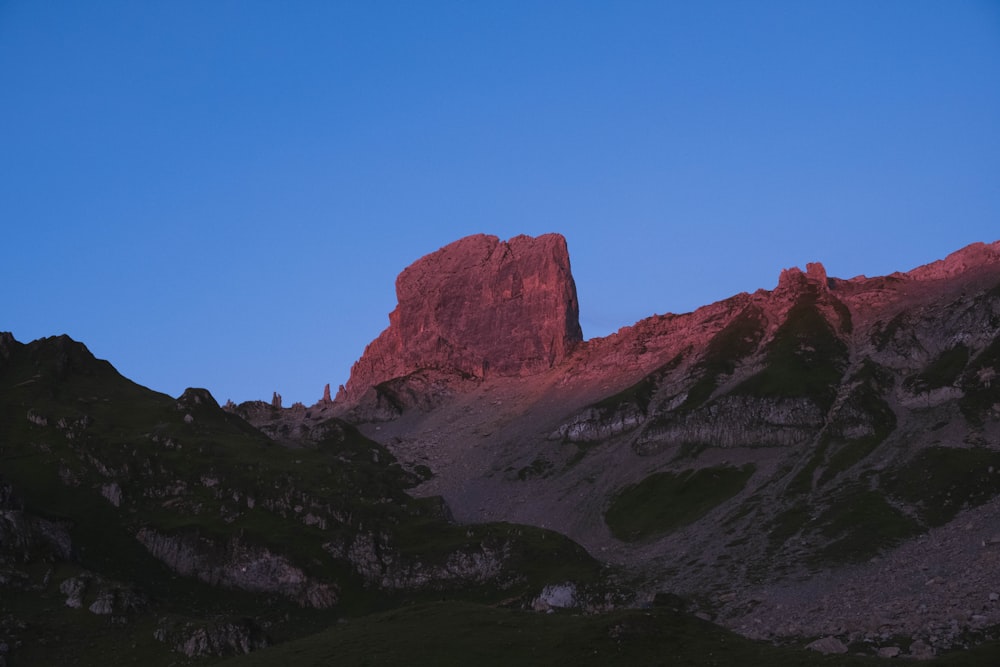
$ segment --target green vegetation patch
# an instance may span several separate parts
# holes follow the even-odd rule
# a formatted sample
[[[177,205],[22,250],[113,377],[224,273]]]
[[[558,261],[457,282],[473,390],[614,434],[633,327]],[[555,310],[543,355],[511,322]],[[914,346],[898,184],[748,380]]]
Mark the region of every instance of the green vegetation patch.
[[[741,467],[717,466],[681,472],[664,472],[653,474],[637,484],[626,487],[615,496],[605,515],[605,521],[617,539],[631,542],[665,534],[696,521],[720,504],[739,493],[755,471],[755,465],[748,464]]]
[[[776,516],[769,525],[769,539],[771,543],[772,549],[778,549],[789,539],[802,531],[812,519],[809,506],[803,502],[798,502]]]
[[[738,361],[753,353],[757,348],[765,333],[765,319],[759,308],[752,306],[747,306],[709,342],[706,352],[699,365],[703,374],[691,389],[684,404],[685,408],[694,408],[706,401],[718,385],[720,377],[732,374],[735,370]]]
[[[874,451],[883,442],[884,436],[875,435],[848,440],[829,448],[831,452],[828,457],[827,462],[817,481],[817,486],[822,487],[838,475],[847,471]]]
[[[938,526],[947,523],[963,508],[981,505],[1000,493],[1000,452],[983,449],[964,449],[941,447],[933,447],[921,451],[905,465],[883,480],[882,486],[890,494],[915,505],[922,519],[932,526]]]
[[[852,422],[858,414],[864,414],[871,429],[871,434],[862,437],[830,442],[826,455],[825,467],[818,478],[818,486],[822,486],[840,474],[850,469],[874,451],[896,429],[897,419],[891,407],[882,397],[877,388],[878,380],[868,379],[861,382],[851,393],[845,401],[845,406]],[[866,366],[853,379],[867,376],[869,371]]]
[[[734,392],[763,397],[805,397],[813,400],[824,409],[829,409],[836,395],[836,390],[847,364],[847,348],[817,307],[815,294],[805,293],[789,311],[785,322],[780,326],[768,347],[765,369],[741,383]]]
[[[822,465],[825,460],[826,454],[830,439],[828,435],[823,434],[819,443],[815,450],[811,455],[805,465],[795,474],[789,482],[785,490],[787,495],[792,496],[807,494],[813,490],[813,480],[817,469]]]
[[[768,526],[771,551],[779,550],[793,537],[800,536],[806,543],[823,544],[809,559],[816,565],[839,564],[863,561],[906,538],[921,533],[921,524],[891,505],[880,492],[860,488],[855,485],[828,499],[825,510],[800,500],[776,516]]]
[[[835,563],[858,562],[868,559],[884,548],[889,547],[908,537],[918,534],[922,528],[918,522],[891,506],[880,492],[871,490],[859,491],[849,490],[836,499],[834,503],[815,520],[820,535],[834,540],[816,555],[817,561]]]
[[[970,355],[967,346],[960,344],[944,352],[920,373],[907,378],[905,385],[911,392],[921,392],[954,385],[968,363]]]

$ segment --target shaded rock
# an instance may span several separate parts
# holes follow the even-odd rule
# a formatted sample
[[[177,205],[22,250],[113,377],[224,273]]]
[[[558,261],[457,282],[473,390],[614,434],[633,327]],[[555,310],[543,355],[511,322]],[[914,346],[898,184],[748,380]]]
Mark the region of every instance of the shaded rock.
[[[920,660],[928,660],[933,659],[935,652],[932,646],[923,641],[918,639],[911,644],[909,648],[909,655],[913,658]]]
[[[59,591],[66,596],[65,605],[71,608],[80,609],[86,604],[84,599],[89,591],[95,591],[92,602],[87,606],[89,612],[100,615],[125,614],[143,610],[148,606],[147,598],[139,591],[128,585],[104,579],[96,574],[87,572],[61,581]]]
[[[71,608],[82,608],[82,599],[87,587],[87,580],[82,577],[72,577],[63,581],[60,585],[60,592],[66,596],[65,605]]]
[[[115,597],[112,591],[105,590],[100,592],[95,600],[88,608],[90,612],[100,615],[110,615],[114,610]]]
[[[182,576],[192,576],[208,584],[256,592],[275,593],[290,598],[305,607],[328,608],[336,604],[338,597],[336,588],[332,585],[314,580],[280,554],[276,554],[263,547],[246,543],[234,536],[222,545],[195,533],[174,535],[160,533],[150,528],[141,528],[136,537],[152,555]]]
[[[547,611],[558,608],[564,609],[578,606],[578,599],[577,588],[574,583],[565,583],[546,586],[541,593],[532,603],[532,608],[536,611]]]
[[[252,619],[241,619],[221,619],[205,622],[170,623],[164,620],[154,633],[154,638],[171,645],[173,649],[191,658],[242,655],[271,645],[263,629]]]
[[[101,489],[101,493],[114,507],[120,507],[123,497],[123,493],[120,486],[117,482],[113,482],[110,484],[102,485]]]
[[[837,638],[832,636],[828,636],[814,641],[806,646],[806,648],[824,654],[845,654],[848,650],[847,646]]]
[[[11,563],[26,563],[36,559],[59,560],[69,560],[72,546],[68,523],[43,519],[23,510],[23,504],[10,485],[0,479],[0,565]]]
[[[511,549],[511,542],[491,538],[453,551],[433,561],[410,557],[400,552],[386,533],[357,533],[349,541],[331,541],[323,544],[324,550],[335,558],[347,560],[367,585],[387,590],[437,590],[473,584],[495,583],[502,588],[511,584],[508,562]]]

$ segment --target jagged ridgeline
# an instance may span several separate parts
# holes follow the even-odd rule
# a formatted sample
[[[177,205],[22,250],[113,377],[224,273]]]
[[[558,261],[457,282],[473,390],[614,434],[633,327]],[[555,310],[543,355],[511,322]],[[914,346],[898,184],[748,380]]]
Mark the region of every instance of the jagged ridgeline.
[[[997,571],[1000,509],[1000,242],[972,244],[930,264],[880,277],[833,278],[820,263],[782,270],[774,288],[742,293],[687,313],[654,315],[603,338],[583,340],[578,336],[577,303],[565,242],[550,235],[501,242],[493,236],[464,238],[416,261],[397,278],[398,302],[383,333],[367,348],[329,412],[345,416],[415,469],[423,464],[432,474],[419,491],[443,495],[460,520],[503,519],[553,527],[634,576],[633,583],[647,598],[664,591],[695,599],[707,616],[750,636],[797,640],[837,631],[839,639],[816,645],[826,651],[863,640],[856,650],[922,657],[1000,635],[1000,590],[975,573]],[[896,569],[939,574],[896,586]],[[886,634],[904,636],[910,648],[878,645]],[[925,588],[927,580],[949,582],[948,586]]]
[[[918,658],[979,646],[942,664],[994,664],[1000,629],[1000,379],[1000,242],[972,244],[935,263],[883,277],[832,278],[819,263],[782,271],[776,287],[734,296],[688,313],[651,316],[604,338],[584,340],[565,239],[555,234],[504,241],[483,234],[462,239],[416,261],[397,278],[398,305],[333,399],[282,409],[279,397],[220,408],[207,391],[191,388],[175,399],[133,384],[66,336],[22,344],[0,333],[0,664],[170,664],[191,658],[255,652],[248,664],[537,664],[706,664],[853,664],[845,653]],[[761,646],[750,637],[840,654],[832,663],[812,653]]]
[[[549,530],[508,524],[453,525],[440,498],[412,499],[405,491],[419,479],[401,468],[386,449],[335,418],[317,425],[295,448],[279,445],[236,415],[222,410],[207,391],[192,388],[176,399],[149,390],[120,376],[109,363],[94,358],[83,344],[62,336],[22,344],[2,333],[0,348],[0,584],[3,597],[0,640],[11,648],[11,664],[55,664],[70,656],[93,665],[121,650],[130,655],[169,656],[239,653],[328,624],[334,615],[354,614],[410,600],[441,596],[493,603],[503,600],[529,601],[547,585],[573,582],[582,587],[596,580],[598,565],[575,543]],[[124,641],[140,646],[130,652],[118,644]]]

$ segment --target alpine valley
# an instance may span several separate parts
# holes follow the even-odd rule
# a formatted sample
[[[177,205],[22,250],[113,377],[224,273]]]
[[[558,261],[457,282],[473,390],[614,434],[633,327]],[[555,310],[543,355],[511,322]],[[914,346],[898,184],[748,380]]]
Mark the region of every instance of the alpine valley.
[[[604,338],[584,340],[566,241],[553,233],[535,238],[466,237],[418,260],[399,275],[389,325],[355,364],[347,383],[310,406],[259,401],[221,406],[206,390],[192,388],[175,398],[136,385],[66,335],[23,343],[0,333],[0,665],[506,665],[510,664],[645,665],[861,665],[911,657],[945,665],[998,664],[1000,655],[1000,242],[973,244],[929,265],[881,277],[832,278],[819,263],[781,271],[775,289],[744,293],[685,314],[653,315]]]

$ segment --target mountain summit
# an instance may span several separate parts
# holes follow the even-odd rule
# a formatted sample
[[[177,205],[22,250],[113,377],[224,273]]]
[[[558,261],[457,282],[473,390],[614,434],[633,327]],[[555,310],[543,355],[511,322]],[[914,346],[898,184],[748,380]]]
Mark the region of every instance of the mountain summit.
[[[350,379],[338,397],[354,403],[367,390],[383,382],[428,369],[478,378],[490,376],[527,376],[546,370],[563,360],[582,338],[576,290],[564,237],[555,233],[534,237],[521,235],[506,241],[483,234],[462,238],[414,262],[399,275],[396,282],[398,306],[389,316],[390,324],[366,349],[364,355],[353,365]]]
[[[557,529],[603,560],[627,569],[640,585],[696,599],[708,594],[710,614],[724,625],[754,637],[815,637],[832,633],[853,642],[845,627],[873,641],[887,630],[942,651],[960,644],[961,633],[1000,627],[1000,594],[968,573],[998,571],[996,526],[1000,523],[1000,242],[976,243],[951,253],[945,259],[888,276],[831,277],[820,263],[784,269],[774,288],[742,293],[684,314],[655,315],[622,328],[616,334],[571,344],[576,339],[575,300],[564,298],[570,285],[560,237],[557,265],[566,267],[566,283],[544,282],[550,301],[476,296],[504,273],[485,269],[507,253],[490,237],[471,237],[407,268],[399,279],[400,305],[352,375],[344,416],[400,459],[402,467],[431,472],[414,493],[442,497],[458,522],[505,521]],[[891,584],[897,570],[930,571],[954,584],[935,587]],[[508,319],[490,318],[491,303],[512,309]],[[953,626],[949,609],[973,609]]]

